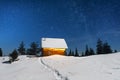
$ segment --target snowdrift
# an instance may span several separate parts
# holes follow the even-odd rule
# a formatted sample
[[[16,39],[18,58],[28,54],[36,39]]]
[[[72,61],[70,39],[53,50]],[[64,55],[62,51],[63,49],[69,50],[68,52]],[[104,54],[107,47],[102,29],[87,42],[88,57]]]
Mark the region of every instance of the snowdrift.
[[[1,74],[0,80],[9,80],[7,79],[16,80],[52,80],[119,80],[120,78],[120,53],[112,53],[114,54],[101,55],[97,55],[86,57],[75,57],[55,55],[46,57],[30,58],[29,58],[25,56],[19,56],[19,58],[20,60],[15,62],[11,64],[1,63],[9,58],[7,57],[0,57],[0,76]]]

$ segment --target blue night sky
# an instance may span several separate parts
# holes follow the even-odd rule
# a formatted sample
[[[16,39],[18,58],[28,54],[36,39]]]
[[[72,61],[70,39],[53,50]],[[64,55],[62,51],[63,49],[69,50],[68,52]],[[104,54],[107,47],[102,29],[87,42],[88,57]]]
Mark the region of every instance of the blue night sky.
[[[65,38],[69,48],[73,49],[77,48],[80,52],[84,51],[85,47],[86,44],[95,49],[97,39],[100,38],[104,41],[107,41],[111,46],[114,49],[120,50],[120,43],[119,45],[120,37],[120,1],[118,0],[0,0],[0,46],[5,54],[9,54],[12,50],[16,48],[17,49],[21,41],[24,41],[25,45],[25,47],[29,47],[30,43],[34,41],[39,43],[40,45],[40,41],[42,37],[61,38]]]

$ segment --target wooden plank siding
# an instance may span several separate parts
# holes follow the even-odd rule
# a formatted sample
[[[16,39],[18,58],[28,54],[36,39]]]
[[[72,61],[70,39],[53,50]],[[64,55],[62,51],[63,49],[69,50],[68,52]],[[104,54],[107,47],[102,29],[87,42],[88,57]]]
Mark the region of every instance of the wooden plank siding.
[[[67,49],[59,48],[42,48],[42,52],[43,56],[56,55],[54,54],[65,55],[65,50]]]

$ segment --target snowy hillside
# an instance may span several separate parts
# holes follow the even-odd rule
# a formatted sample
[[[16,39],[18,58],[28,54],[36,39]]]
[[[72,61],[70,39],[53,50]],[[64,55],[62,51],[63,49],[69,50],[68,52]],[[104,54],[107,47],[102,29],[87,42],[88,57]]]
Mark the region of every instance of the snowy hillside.
[[[7,79],[16,80],[52,80],[119,80],[120,78],[120,53],[116,53],[114,54],[102,55],[98,55],[86,57],[71,57],[56,55],[47,57],[33,58],[29,58],[25,56],[20,56],[19,58],[20,60],[13,63],[12,64],[2,63],[3,62],[7,60],[7,56],[3,61],[3,58],[0,58],[0,80],[9,80]]]

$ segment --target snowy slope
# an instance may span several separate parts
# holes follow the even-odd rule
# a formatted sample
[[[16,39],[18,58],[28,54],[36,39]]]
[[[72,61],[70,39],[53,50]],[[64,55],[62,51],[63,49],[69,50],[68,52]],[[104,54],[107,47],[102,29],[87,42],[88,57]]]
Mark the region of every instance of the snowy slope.
[[[55,55],[57,56],[52,56],[45,58],[43,58],[43,61],[54,69],[58,70],[60,74],[61,74],[66,77],[70,80],[120,80],[120,53],[115,53],[117,54],[100,55],[91,56],[87,57],[81,57],[83,58],[77,57],[71,57],[59,56]]]
[[[20,56],[19,58],[20,60],[15,62],[11,64],[1,63],[4,61],[9,58],[5,57],[5,60],[2,59],[4,58],[0,58],[0,80],[9,80],[7,79],[16,80],[120,80],[120,53],[116,53],[114,54],[102,55],[98,55],[86,57],[69,57],[57,55],[50,56],[46,57],[34,58],[29,58],[25,56]]]
[[[39,79],[44,80],[55,80],[54,76],[39,63],[38,58],[30,58],[23,56],[21,56],[19,61],[17,61],[11,64],[3,63],[5,64],[1,63],[0,64],[0,80],[41,80]]]

